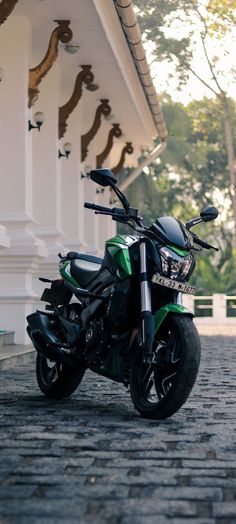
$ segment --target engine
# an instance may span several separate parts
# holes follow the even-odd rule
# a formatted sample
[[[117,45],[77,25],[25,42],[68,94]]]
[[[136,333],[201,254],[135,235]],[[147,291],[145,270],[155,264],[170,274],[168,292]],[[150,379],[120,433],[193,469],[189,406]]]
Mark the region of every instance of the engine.
[[[107,350],[107,345],[105,345],[104,336],[103,320],[102,319],[98,321],[95,320],[90,322],[86,330],[84,338],[85,346],[85,357],[89,364],[93,364],[96,365],[101,364],[105,357],[107,353],[106,348]]]

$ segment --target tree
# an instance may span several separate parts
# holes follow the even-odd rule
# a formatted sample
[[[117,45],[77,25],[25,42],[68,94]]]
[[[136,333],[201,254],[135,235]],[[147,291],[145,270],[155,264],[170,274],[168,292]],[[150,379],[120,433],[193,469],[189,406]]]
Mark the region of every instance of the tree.
[[[233,67],[228,74],[228,79],[225,69],[221,70],[222,63],[219,56],[212,52],[214,38],[219,38],[223,41],[222,29],[224,25],[224,32],[230,31],[236,19],[235,0],[227,0],[223,2],[215,0],[134,0],[139,12],[139,21],[145,36],[145,40],[151,42],[153,46],[152,52],[154,59],[171,63],[174,68],[174,73],[179,82],[179,86],[183,85],[191,74],[200,81],[219,102],[220,111],[220,118],[223,124],[223,135],[226,147],[229,195],[231,200],[234,224],[234,245],[236,249],[236,173],[234,136],[231,115],[232,103],[228,95],[228,81],[234,79],[234,72]],[[196,63],[193,58],[197,50],[208,69],[208,75],[204,74],[202,68],[196,69]]]
[[[199,214],[200,209],[209,203],[213,203],[216,207],[220,207],[219,197],[223,194],[225,199],[229,201],[229,191],[227,185],[227,157],[225,145],[223,140],[224,132],[223,121],[218,117],[221,110],[218,99],[205,98],[200,101],[193,101],[186,106],[182,104],[173,102],[170,97],[165,95],[162,102],[169,132],[169,145],[161,157],[156,163],[150,166],[148,175],[143,174],[127,189],[127,195],[132,206],[137,207],[144,218],[145,223],[150,225],[158,216],[169,215],[179,219],[184,222]],[[232,252],[232,232],[228,225],[232,217],[231,208],[223,210],[217,223],[204,224],[198,226],[197,232],[201,238],[205,238],[220,249],[218,253],[205,251],[197,256],[197,266],[191,282],[197,287],[199,294],[209,294],[216,292],[236,293],[235,271],[236,267],[236,258]],[[236,124],[236,104],[232,102],[232,121]],[[127,235],[127,226],[119,226],[119,233]]]

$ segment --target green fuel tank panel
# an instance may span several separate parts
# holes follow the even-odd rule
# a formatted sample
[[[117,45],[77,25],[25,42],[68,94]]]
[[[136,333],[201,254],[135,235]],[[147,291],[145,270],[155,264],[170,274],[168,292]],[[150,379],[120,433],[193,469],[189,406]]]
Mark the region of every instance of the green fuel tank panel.
[[[118,235],[107,240],[106,245],[108,251],[113,258],[118,268],[119,274],[119,278],[124,279],[132,275],[132,269],[129,250],[130,246],[136,242],[137,242],[137,237],[131,236],[122,236]]]

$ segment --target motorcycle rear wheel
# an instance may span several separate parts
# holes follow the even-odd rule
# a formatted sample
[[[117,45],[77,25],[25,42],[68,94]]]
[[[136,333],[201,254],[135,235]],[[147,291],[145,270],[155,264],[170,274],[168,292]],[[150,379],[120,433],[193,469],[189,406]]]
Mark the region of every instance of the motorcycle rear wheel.
[[[130,391],[132,400],[135,407],[144,418],[155,419],[164,419],[169,417],[179,410],[185,402],[190,394],[196,379],[200,362],[200,339],[192,318],[179,315],[170,315],[166,321],[160,332],[158,331],[154,339],[155,363],[150,365],[143,363],[143,357],[141,347],[136,347],[131,368],[130,385]]]
[[[80,366],[78,367],[67,366],[64,364],[50,360],[38,353],[37,352],[36,365],[36,375],[39,388],[45,396],[49,398],[60,399],[70,396],[80,384],[86,369],[85,365],[81,360]]]

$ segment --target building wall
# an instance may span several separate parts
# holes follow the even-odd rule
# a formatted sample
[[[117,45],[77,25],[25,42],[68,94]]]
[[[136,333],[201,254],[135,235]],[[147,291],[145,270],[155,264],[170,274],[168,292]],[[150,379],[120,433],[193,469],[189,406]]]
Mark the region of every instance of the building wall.
[[[32,27],[26,16],[12,16],[0,27],[0,65],[3,71],[3,78],[0,84],[0,136],[1,160],[0,179],[1,183],[0,200],[0,328],[16,332],[15,343],[27,343],[28,339],[25,329],[25,316],[34,310],[36,302],[42,291],[42,284],[38,282],[38,276],[57,277],[57,255],[59,251],[77,250],[98,254],[102,254],[105,238],[113,235],[116,230],[111,220],[101,221],[94,213],[83,208],[83,200],[100,201],[109,205],[109,191],[101,195],[96,194],[96,185],[81,175],[86,167],[95,167],[96,147],[96,140],[101,140],[102,135],[91,143],[88,156],[83,166],[80,156],[80,136],[91,126],[91,93],[87,93],[71,116],[67,132],[61,141],[58,140],[58,111],[61,101],[60,65],[56,62],[40,84],[40,97],[31,110],[28,109],[28,77],[31,64],[32,38]],[[36,129],[28,130],[28,119],[33,120],[34,112],[41,110],[46,117],[40,132]],[[73,142],[73,150],[68,159],[58,157],[58,150],[62,148],[65,142]],[[90,119],[85,119],[87,105]]]

